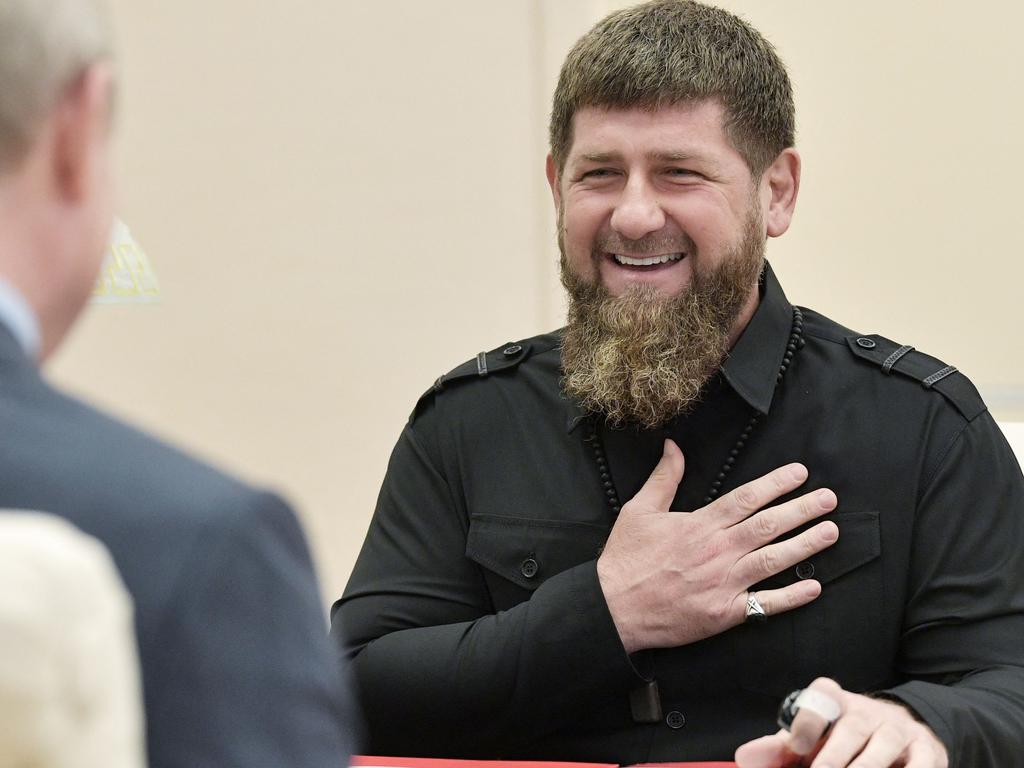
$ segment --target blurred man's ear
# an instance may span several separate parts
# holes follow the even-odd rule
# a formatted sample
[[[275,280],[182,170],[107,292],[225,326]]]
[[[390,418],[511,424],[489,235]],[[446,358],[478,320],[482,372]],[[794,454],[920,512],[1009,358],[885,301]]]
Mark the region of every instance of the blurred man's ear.
[[[67,89],[54,113],[53,140],[53,170],[58,194],[68,203],[79,203],[89,195],[96,180],[102,178],[105,171],[106,156],[110,135],[114,84],[113,71],[110,64],[103,62],[90,65],[75,82]]]

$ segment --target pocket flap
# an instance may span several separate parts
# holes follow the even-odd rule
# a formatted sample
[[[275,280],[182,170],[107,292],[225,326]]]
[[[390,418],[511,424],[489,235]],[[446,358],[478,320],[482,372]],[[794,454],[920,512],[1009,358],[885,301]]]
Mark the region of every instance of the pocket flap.
[[[860,512],[844,512],[828,517],[839,526],[839,539],[835,544],[793,567],[760,582],[757,588],[762,589],[778,588],[792,583],[796,580],[813,578],[825,585],[878,558],[881,553],[881,543],[879,513],[875,511]]]
[[[598,525],[576,522],[519,518],[474,513],[471,517],[466,549],[466,556],[483,567],[525,589],[532,590],[548,578],[567,569],[596,558],[610,531]]]

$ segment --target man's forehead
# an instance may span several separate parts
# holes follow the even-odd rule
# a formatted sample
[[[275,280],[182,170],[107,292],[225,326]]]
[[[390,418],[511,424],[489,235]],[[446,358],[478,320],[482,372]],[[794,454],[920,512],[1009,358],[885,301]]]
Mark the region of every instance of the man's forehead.
[[[700,114],[717,115],[720,119],[725,117],[726,109],[720,98],[713,97],[696,99],[686,99],[658,104],[650,104],[642,103],[627,106],[617,105],[585,104],[575,110],[573,118],[575,122],[582,116],[590,116],[595,117],[637,114],[655,117],[666,115],[671,116],[677,116],[689,114]]]

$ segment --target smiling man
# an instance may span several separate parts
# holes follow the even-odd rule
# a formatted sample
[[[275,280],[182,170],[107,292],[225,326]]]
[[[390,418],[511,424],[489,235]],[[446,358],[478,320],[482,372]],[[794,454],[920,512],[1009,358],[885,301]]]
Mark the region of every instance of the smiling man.
[[[1024,477],[973,385],[952,366],[880,336],[858,334],[811,310],[791,305],[764,258],[765,240],[787,232],[799,192],[800,167],[790,82],[770,43],[731,13],[684,0],[660,0],[609,15],[575,45],[564,64],[553,102],[547,175],[555,202],[569,314],[563,331],[500,346],[443,375],[420,400],[395,449],[362,553],[334,614],[334,635],[357,674],[375,753],[635,762],[733,758],[746,768],[991,767],[1013,765],[1024,747]],[[776,712],[786,694],[806,686],[788,730],[777,731]]]
[[[655,110],[584,107],[574,115],[572,147],[554,147],[546,168],[558,212],[563,281],[573,302],[563,347],[566,388],[588,410],[601,413],[616,427],[629,420],[651,427],[660,426],[669,417],[686,411],[753,315],[759,297],[755,288],[762,268],[765,232],[774,237],[787,230],[798,188],[799,158],[793,150],[784,147],[760,184],[755,184],[749,166],[724,133],[726,113],[718,99],[708,99]],[[603,337],[602,324],[618,323],[622,333]]]

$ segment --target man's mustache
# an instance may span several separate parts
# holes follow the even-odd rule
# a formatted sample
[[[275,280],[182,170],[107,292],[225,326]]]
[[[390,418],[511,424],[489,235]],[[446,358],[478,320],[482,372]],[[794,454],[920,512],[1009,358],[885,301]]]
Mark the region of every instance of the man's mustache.
[[[697,251],[695,243],[685,233],[671,236],[659,235],[646,236],[639,239],[633,240],[616,235],[600,235],[595,239],[594,250],[595,254],[618,253],[641,257],[659,255],[670,253],[682,253],[689,256],[695,255]]]

